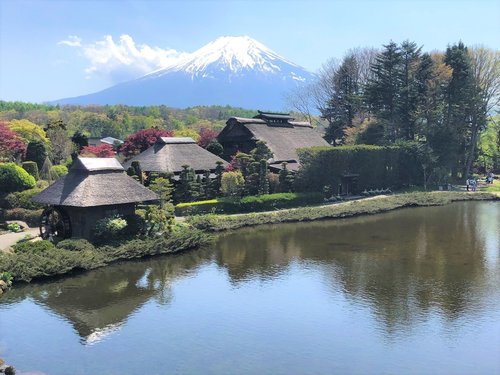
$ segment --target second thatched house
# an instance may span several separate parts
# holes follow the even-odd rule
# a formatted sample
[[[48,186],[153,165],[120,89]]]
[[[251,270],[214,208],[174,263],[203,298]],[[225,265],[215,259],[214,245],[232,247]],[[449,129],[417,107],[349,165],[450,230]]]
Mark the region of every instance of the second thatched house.
[[[263,112],[259,111],[259,114],[252,118],[231,117],[226,123],[226,126],[218,136],[218,140],[222,145],[224,149],[224,155],[227,159],[238,151],[248,153],[255,147],[257,141],[264,141],[273,154],[273,158],[269,161],[270,169],[276,171],[280,171],[282,162],[287,162],[287,168],[290,170],[297,170],[299,166],[299,158],[296,149],[317,146],[330,146],[313,127],[307,122],[300,122],[296,120],[288,114]]]
[[[149,173],[149,172],[172,173],[178,176],[186,165],[193,169],[198,175],[206,171],[214,172],[218,161],[226,166],[227,162],[201,147],[190,137],[160,137],[153,146],[131,159],[124,164],[125,169],[129,168],[134,161],[139,161],[142,171]]]
[[[69,173],[31,199],[35,202],[50,206],[42,214],[40,231],[44,239],[76,237],[92,239],[93,231],[96,221],[105,217],[116,215],[125,216],[135,214],[135,203],[158,200],[158,196],[153,192],[125,174],[123,168],[115,158],[87,158],[79,157],[70,169]]]

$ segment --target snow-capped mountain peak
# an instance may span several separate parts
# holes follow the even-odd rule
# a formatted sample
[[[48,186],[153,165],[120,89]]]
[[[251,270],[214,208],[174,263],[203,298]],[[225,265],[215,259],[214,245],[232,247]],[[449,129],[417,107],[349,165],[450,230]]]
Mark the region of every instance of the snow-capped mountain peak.
[[[282,57],[257,41],[247,36],[232,37],[223,36],[191,53],[183,54],[181,58],[168,66],[139,78],[118,84],[98,92],[78,97],[62,99],[54,102],[62,104],[116,104],[139,105],[164,105],[183,108],[201,105],[228,105],[252,109],[281,110],[288,110],[285,98],[291,90],[306,84],[315,79],[314,74]]]
[[[259,42],[247,36],[224,36],[218,38],[192,53],[189,54],[172,65],[149,74],[147,76],[158,76],[175,71],[183,71],[195,76],[200,76],[212,73],[214,70],[229,73],[237,73],[243,70],[257,70],[267,73],[275,73],[280,71],[283,64],[299,68],[297,65],[287,60],[271,50]]]

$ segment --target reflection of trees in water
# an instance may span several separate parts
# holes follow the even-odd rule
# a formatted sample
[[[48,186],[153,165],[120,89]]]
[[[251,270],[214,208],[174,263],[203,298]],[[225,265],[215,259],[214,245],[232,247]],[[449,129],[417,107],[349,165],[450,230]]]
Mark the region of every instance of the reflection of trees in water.
[[[460,317],[468,310],[480,308],[490,292],[491,277],[498,278],[498,273],[489,276],[485,269],[485,234],[475,218],[485,209],[493,209],[486,203],[468,203],[432,208],[423,208],[395,211],[381,215],[342,220],[278,225],[240,230],[222,237],[213,249],[199,250],[171,256],[160,257],[134,262],[126,262],[72,277],[41,284],[34,284],[14,288],[2,298],[1,303],[15,303],[29,297],[67,319],[86,342],[92,337],[112,331],[148,301],[155,300],[158,304],[168,305],[172,299],[172,283],[196,272],[204,265],[215,261],[222,268],[226,269],[232,284],[246,283],[249,279],[270,280],[283,277],[292,264],[306,262],[324,275],[334,294],[340,290],[356,304],[369,305],[388,332],[413,324],[427,314],[431,309],[438,308],[450,319]],[[494,226],[489,228],[491,242],[491,232],[496,230]]]
[[[371,305],[376,315],[390,331],[401,325],[408,326],[435,308],[439,308],[450,319],[459,318],[467,309],[476,308],[485,296],[486,273],[484,266],[484,238],[475,219],[482,207],[480,202],[446,206],[395,211],[382,215],[330,222],[324,222],[292,224],[239,231],[225,237],[218,244],[217,263],[228,268],[228,273],[234,282],[240,282],[252,277],[270,278],[285,272],[293,260],[308,261],[312,260],[324,265],[318,267],[330,281],[334,290],[341,289],[356,302]]]
[[[217,250],[215,256],[218,265],[227,269],[231,282],[238,283],[257,278],[264,280],[274,279],[280,277],[292,258],[299,258],[301,250],[295,243],[295,236],[292,234],[285,236],[279,226],[264,229],[242,230],[236,232],[225,236],[217,243]],[[294,232],[295,227],[291,227],[290,231]]]
[[[118,264],[71,277],[45,283],[27,285],[13,289],[1,303],[14,303],[28,297],[55,312],[69,321],[73,326],[85,343],[110,333],[119,328],[129,316],[150,300],[154,299],[161,304],[168,305],[172,299],[171,283],[194,272],[206,259],[207,253],[201,251],[184,254],[180,256],[172,256]]]

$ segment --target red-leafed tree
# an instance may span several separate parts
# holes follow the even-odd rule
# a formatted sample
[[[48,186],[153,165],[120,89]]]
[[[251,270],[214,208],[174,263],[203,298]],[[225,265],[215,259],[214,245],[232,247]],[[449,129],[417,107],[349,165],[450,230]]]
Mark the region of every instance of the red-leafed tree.
[[[26,151],[26,144],[22,141],[20,137],[9,128],[5,122],[0,122],[0,160],[13,160],[24,155]]]
[[[203,127],[204,128],[201,128],[199,132],[200,138],[198,142],[198,145],[204,148],[208,148],[206,147],[214,140],[216,140],[217,135],[218,137],[219,132],[215,130]]]
[[[108,144],[100,144],[102,145],[92,146],[87,146],[83,147],[80,153],[80,155],[85,156],[94,156],[102,158],[110,158],[115,156],[115,152],[112,146]]]
[[[132,156],[139,153],[144,151],[153,145],[159,137],[169,137],[174,136],[172,132],[168,130],[151,128],[149,129],[144,129],[130,135],[125,141],[125,142],[121,148],[121,152],[126,156]]]
[[[231,156],[231,159],[224,169],[225,172],[229,172],[237,170],[239,170],[239,166],[238,162],[237,157],[236,157],[239,152],[239,150],[235,155]]]

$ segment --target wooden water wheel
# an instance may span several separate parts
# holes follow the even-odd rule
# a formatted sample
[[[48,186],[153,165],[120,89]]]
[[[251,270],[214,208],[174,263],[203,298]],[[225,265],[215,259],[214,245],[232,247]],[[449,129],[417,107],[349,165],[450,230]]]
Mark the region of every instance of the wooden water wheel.
[[[41,217],[40,232],[42,239],[52,241],[60,240],[71,237],[71,223],[69,217],[65,211],[62,208],[50,207],[44,210]]]

